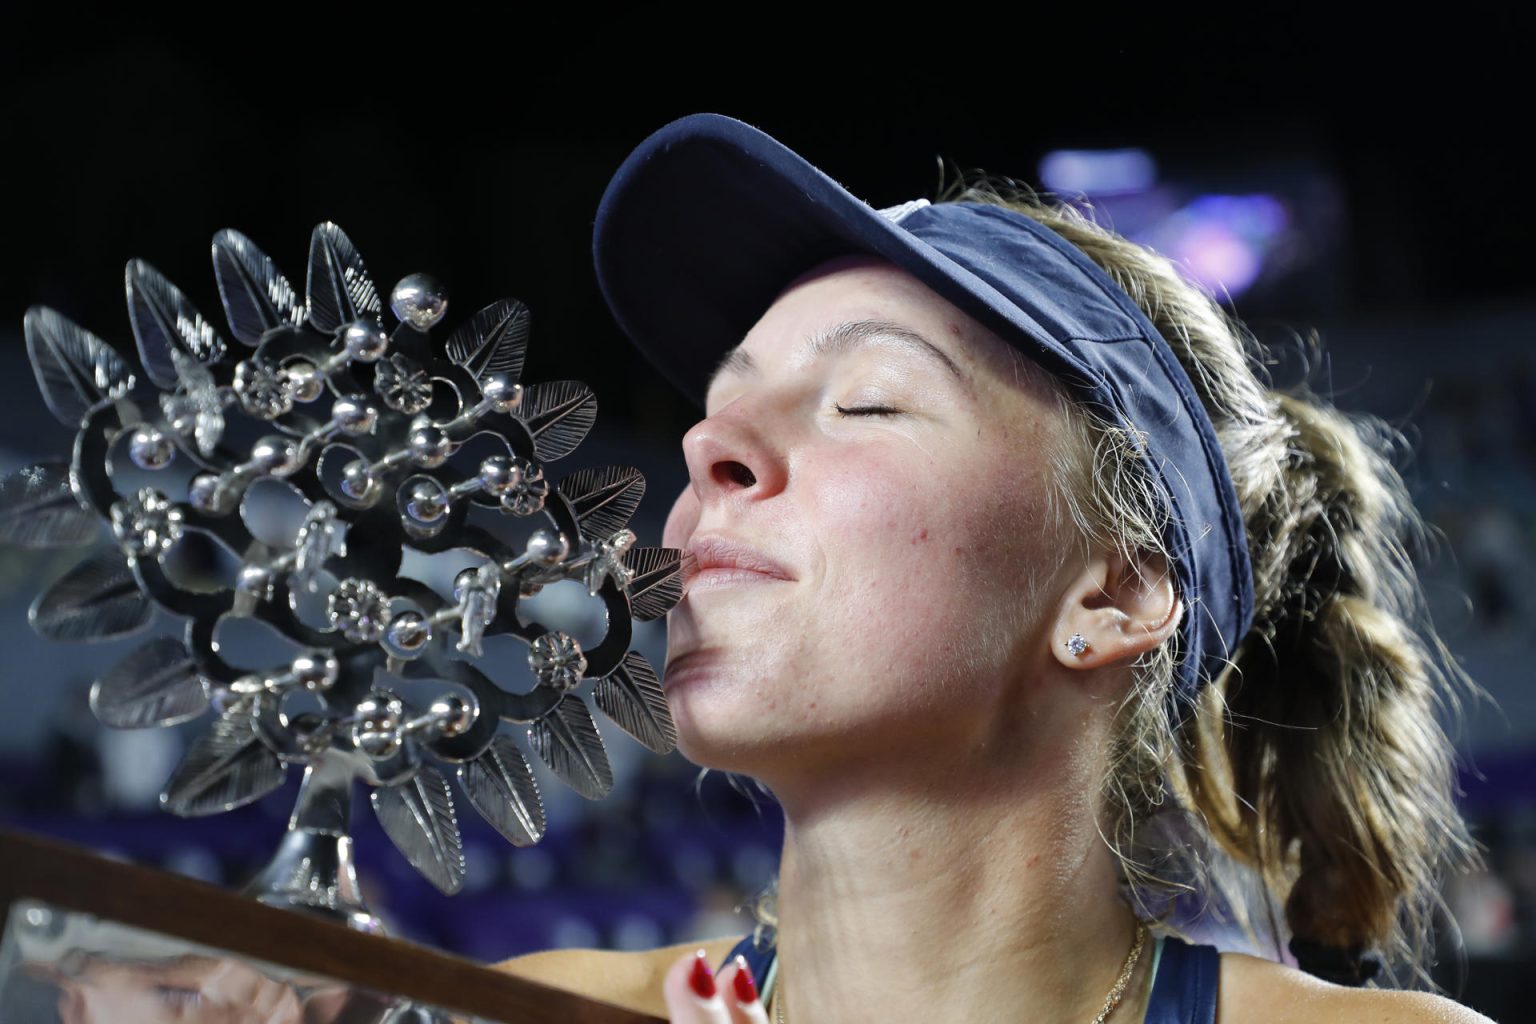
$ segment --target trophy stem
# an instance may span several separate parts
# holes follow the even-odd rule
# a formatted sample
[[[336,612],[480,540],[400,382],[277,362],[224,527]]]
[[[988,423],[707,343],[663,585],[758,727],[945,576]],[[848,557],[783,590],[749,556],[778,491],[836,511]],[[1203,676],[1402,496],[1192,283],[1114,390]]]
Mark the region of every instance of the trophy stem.
[[[354,930],[383,934],[383,922],[365,905],[357,878],[349,826],[354,770],[341,758],[321,755],[308,765],[288,830],[274,857],[245,888],[245,893],[268,905],[317,913],[341,921]]]

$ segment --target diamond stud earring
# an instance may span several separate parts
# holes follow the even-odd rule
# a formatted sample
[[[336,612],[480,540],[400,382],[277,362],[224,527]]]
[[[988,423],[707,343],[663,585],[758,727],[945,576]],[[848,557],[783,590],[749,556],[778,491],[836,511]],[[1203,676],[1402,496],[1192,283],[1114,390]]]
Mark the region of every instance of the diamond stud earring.
[[[1065,641],[1064,646],[1068,649],[1075,655],[1081,655],[1089,649],[1090,645],[1080,633],[1074,633]]]

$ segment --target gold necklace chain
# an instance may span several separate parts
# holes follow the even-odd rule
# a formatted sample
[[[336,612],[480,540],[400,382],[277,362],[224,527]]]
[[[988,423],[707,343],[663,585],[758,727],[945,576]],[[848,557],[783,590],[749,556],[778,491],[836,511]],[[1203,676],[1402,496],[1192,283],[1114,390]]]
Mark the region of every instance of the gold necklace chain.
[[[1143,950],[1147,932],[1146,928],[1138,923],[1136,937],[1119,975],[1109,992],[1102,1008],[1090,1024],[1103,1024],[1120,1003]],[[772,998],[776,1024],[785,1024],[783,990],[783,970],[780,962]]]

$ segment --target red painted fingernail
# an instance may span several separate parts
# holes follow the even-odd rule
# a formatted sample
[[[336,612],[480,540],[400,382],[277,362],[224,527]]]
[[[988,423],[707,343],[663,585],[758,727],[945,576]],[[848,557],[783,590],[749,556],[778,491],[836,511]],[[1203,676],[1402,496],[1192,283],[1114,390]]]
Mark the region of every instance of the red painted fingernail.
[[[735,996],[740,1004],[750,1004],[758,999],[758,992],[749,966],[743,956],[738,954],[735,960],[738,970],[734,977]]]
[[[703,999],[711,999],[716,993],[715,980],[706,963],[706,954],[703,949],[696,953],[692,970],[689,977],[689,983],[696,995]]]

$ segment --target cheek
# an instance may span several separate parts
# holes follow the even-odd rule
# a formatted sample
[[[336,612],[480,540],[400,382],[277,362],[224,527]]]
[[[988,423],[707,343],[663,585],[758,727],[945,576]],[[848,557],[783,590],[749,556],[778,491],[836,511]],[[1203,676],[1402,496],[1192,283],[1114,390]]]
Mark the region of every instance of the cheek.
[[[843,604],[847,626],[861,631],[863,642],[887,643],[893,635],[915,640],[915,631],[930,639],[933,633],[953,628],[975,602],[986,583],[975,574],[981,560],[976,557],[978,519],[973,500],[954,476],[934,471],[915,471],[910,460],[892,460],[893,466],[874,462],[853,472],[844,465],[836,486],[823,489],[824,503],[817,516],[827,527],[818,541],[830,568],[830,597]]]
[[[1033,610],[1025,607],[1029,575],[1048,572],[1048,554],[1041,532],[1042,484],[1034,474],[1018,470],[1007,476],[992,460],[957,460],[916,470],[910,458],[893,459],[840,469],[836,485],[823,488],[824,502],[817,516],[827,529],[817,540],[829,567],[827,597],[838,606],[831,616],[839,623],[839,641],[877,671],[947,678],[988,665],[1001,670],[1014,655],[1020,631]]]

